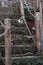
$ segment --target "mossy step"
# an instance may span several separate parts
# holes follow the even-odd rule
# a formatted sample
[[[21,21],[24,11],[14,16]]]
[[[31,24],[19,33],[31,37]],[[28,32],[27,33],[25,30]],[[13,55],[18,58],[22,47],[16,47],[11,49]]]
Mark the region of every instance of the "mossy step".
[[[13,33],[17,34],[28,35],[29,35],[29,33],[27,29],[23,27],[12,27],[11,31],[12,35]]]
[[[12,19],[11,21],[11,25],[17,26],[20,27],[26,27],[24,23],[24,21],[22,24],[18,22],[18,19]],[[22,22],[22,21],[21,20],[21,22]]]
[[[29,35],[29,33],[27,29],[25,28],[27,27],[19,27],[11,26],[11,33],[14,34],[12,33],[18,34]],[[0,26],[0,35],[2,33],[4,29],[2,28],[4,27]]]
[[[12,34],[11,39],[12,37],[11,42],[14,44],[29,44],[33,43],[32,36],[24,35],[20,35]],[[3,42],[4,44],[4,37],[0,38],[0,43]],[[33,37],[34,37],[34,36],[33,35]]]
[[[20,55],[32,55],[33,52],[32,49],[33,48],[32,45],[12,45],[12,50],[11,48],[12,54],[13,55],[17,55],[15,56]],[[5,49],[5,45],[0,45],[0,52],[2,50],[3,55],[4,53],[3,52]],[[27,53],[30,52],[32,53]],[[15,49],[15,50],[14,51],[14,49]]]

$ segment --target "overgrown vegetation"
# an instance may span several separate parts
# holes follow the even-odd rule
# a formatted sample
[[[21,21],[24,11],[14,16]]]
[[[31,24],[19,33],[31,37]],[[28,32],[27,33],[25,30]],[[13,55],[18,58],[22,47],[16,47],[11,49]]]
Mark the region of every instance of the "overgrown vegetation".
[[[18,21],[17,20],[20,18],[21,15],[20,15],[20,9],[19,9],[19,5],[18,5],[18,8],[16,4],[13,3],[12,6],[13,7],[13,14],[10,14],[10,15],[8,14],[8,15],[7,14],[5,18],[9,16],[9,18],[13,19],[13,20],[11,20],[11,34],[12,34],[12,39],[14,40],[12,41],[12,45],[23,45],[26,46],[26,45],[31,45],[32,46],[27,48],[27,47],[25,47],[23,48],[21,47],[21,48],[16,48],[14,47],[14,48],[12,48],[12,55],[13,57],[16,56],[16,57],[19,57],[20,56],[22,57],[22,56],[27,56],[28,55],[29,56],[35,55],[35,56],[37,55],[37,56],[40,56],[39,58],[36,59],[34,58],[34,59],[32,58],[32,59],[25,59],[25,60],[22,59],[22,60],[12,60],[12,65],[43,65],[43,55],[41,53],[39,55],[37,54],[37,48],[36,48],[36,44],[33,44],[33,41],[32,38],[30,39],[25,36],[29,36],[29,33],[24,23],[21,24],[21,23],[18,23]],[[25,10],[25,18],[27,18],[28,17],[28,19],[30,19],[33,20],[33,19],[28,12],[27,9],[24,9]],[[4,39],[2,40],[2,38],[0,39],[0,45],[4,45]],[[3,49],[0,47],[2,52],[2,55],[4,55],[5,56],[3,52],[4,47]],[[0,33],[2,33],[3,31],[2,32],[3,28],[0,26],[1,32]],[[4,17],[5,15],[2,15]],[[3,43],[1,44],[1,42]],[[14,20],[14,19],[16,19]],[[16,9],[15,8],[16,8]],[[33,12],[33,11],[32,11]]]

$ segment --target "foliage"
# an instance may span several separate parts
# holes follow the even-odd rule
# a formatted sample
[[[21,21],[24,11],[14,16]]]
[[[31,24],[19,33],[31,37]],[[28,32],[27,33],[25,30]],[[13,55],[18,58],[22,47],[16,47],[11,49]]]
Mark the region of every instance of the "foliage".
[[[13,65],[43,65],[43,56],[41,56],[37,59],[34,58],[33,60],[33,58],[31,59],[19,60],[14,60]]]

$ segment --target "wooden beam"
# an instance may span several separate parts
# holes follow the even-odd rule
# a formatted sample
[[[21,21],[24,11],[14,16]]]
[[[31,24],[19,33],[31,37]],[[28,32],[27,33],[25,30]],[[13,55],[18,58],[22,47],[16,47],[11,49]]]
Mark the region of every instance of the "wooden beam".
[[[36,59],[40,57],[41,56],[24,56],[20,57],[12,57],[12,60],[16,60],[15,59],[19,60],[20,58],[20,60],[23,59]],[[3,61],[5,58],[6,57],[3,57]]]
[[[6,18],[4,22],[5,26],[5,30],[8,29],[7,33],[5,35],[5,65],[11,65],[11,28],[10,19],[7,18],[7,20]],[[9,30],[8,28],[9,26]]]
[[[33,46],[26,44],[28,45],[13,45],[13,44],[12,42],[12,47],[14,47],[15,49],[15,47],[19,48],[23,47],[21,48],[25,47],[29,47],[28,48]],[[4,48],[6,46],[4,45],[0,45],[0,48]],[[32,44],[33,44],[33,43],[32,42]]]

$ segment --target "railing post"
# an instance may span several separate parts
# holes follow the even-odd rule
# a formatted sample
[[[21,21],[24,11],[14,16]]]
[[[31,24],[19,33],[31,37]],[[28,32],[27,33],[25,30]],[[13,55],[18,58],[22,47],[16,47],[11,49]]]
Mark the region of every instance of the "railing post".
[[[36,27],[36,34],[37,44],[37,49],[39,54],[41,51],[41,43],[40,32],[40,12],[37,12],[35,13],[36,17],[36,21],[35,19],[36,23],[35,21]]]
[[[5,65],[11,65],[11,28],[10,19],[7,18],[7,20],[6,18],[4,22],[5,26],[5,31],[7,28],[8,30],[6,34],[5,35]],[[8,28],[9,28],[10,29],[8,29]]]
[[[40,4],[38,2],[36,2],[37,0],[34,0],[34,6],[35,6],[34,12],[35,11],[36,40],[37,40],[37,43],[36,46],[37,46],[37,50],[39,54],[41,52],[41,38],[40,38],[40,33],[41,31],[40,31],[40,11],[39,11],[39,6],[38,5]],[[37,6],[36,6],[37,3]],[[39,0],[38,1],[39,1]]]
[[[40,27],[41,31],[40,29],[41,33],[41,42],[42,52],[43,54],[43,27],[42,16],[42,3],[41,5],[42,1],[40,0]]]
[[[23,3],[24,1],[23,0],[19,0],[20,2],[20,8],[21,16],[24,16],[24,8],[23,5],[24,7]]]

